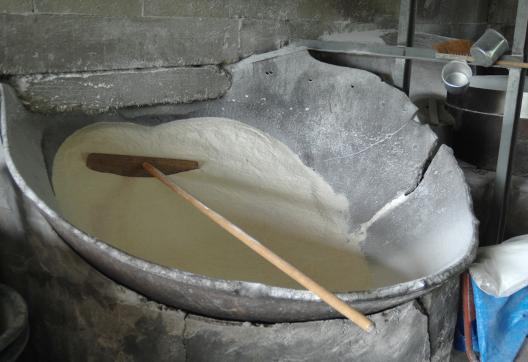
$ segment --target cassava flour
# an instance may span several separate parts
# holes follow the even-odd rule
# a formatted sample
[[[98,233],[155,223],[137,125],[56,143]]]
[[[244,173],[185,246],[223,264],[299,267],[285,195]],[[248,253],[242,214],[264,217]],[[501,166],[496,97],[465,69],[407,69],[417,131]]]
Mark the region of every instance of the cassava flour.
[[[60,210],[67,220],[81,229],[130,254],[155,263],[217,278],[260,282],[277,286],[300,288],[297,284],[188,204],[154,178],[132,178],[97,172],[86,168],[85,161],[88,153],[95,152],[190,159],[199,161],[200,169],[169,176],[177,184],[328,288],[334,291],[366,290],[372,284],[367,263],[355,246],[348,242],[348,200],[342,195],[337,195],[321,176],[306,166],[287,146],[257,129],[236,121],[220,118],[196,118],[171,122],[154,127],[148,127],[127,123],[97,123],[77,131],[60,146],[53,165],[53,183]]]

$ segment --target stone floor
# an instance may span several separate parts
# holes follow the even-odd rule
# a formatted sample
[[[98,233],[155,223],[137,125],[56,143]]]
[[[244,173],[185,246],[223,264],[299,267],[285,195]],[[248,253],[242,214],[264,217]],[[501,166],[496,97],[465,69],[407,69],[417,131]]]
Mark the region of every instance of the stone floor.
[[[526,339],[525,342],[522,347],[519,353],[514,362],[521,362],[528,361],[528,343]],[[453,349],[451,356],[451,361],[449,362],[464,362],[468,361],[468,359],[465,353]]]
[[[464,352],[456,351],[458,350],[453,350],[451,357],[451,362],[464,362],[468,361],[466,354]]]

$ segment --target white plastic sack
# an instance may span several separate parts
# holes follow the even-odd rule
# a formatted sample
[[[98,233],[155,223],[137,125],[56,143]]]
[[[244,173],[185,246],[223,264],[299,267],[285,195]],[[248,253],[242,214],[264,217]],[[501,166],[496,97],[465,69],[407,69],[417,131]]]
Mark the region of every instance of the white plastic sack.
[[[527,286],[528,286],[528,235],[523,235],[509,239],[501,244],[493,246],[479,247],[476,260],[470,268],[470,274],[479,288],[488,294],[497,297],[507,297]]]

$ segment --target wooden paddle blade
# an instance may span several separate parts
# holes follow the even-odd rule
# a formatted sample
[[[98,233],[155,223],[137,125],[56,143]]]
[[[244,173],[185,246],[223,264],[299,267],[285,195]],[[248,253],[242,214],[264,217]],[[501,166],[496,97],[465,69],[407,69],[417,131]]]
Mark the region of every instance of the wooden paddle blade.
[[[87,167],[95,171],[129,177],[152,177],[143,167],[143,163],[148,162],[166,174],[173,174],[198,169],[199,165],[197,161],[177,159],[124,155],[100,153],[90,153],[87,158],[86,163]]]

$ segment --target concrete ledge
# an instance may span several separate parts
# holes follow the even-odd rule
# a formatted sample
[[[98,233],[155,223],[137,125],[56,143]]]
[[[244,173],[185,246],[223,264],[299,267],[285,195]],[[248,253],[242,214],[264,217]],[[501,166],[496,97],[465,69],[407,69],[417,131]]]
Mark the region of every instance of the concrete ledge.
[[[40,112],[65,111],[79,110],[90,113],[101,112],[114,108],[170,103],[185,103],[200,100],[216,98],[225,93],[230,86],[229,75],[215,66],[205,66],[203,67],[166,68],[150,70],[115,71],[92,73],[76,73],[52,75],[33,75],[12,77],[11,83],[31,110]]]
[[[315,0],[291,0],[287,1],[277,0],[269,0],[265,1],[257,0],[197,0],[193,1],[181,0],[145,0],[144,16],[181,16],[204,17],[222,17],[256,19],[285,20],[292,20],[307,19],[323,21],[344,21],[348,20],[367,21],[373,21],[380,15],[389,15],[397,19],[400,3],[380,0],[370,1],[326,0],[323,7],[321,1]]]
[[[62,73],[186,66],[233,63],[252,54],[278,49],[291,38],[316,38],[325,33],[348,31],[376,27],[347,21],[293,21],[258,19],[200,18],[184,17],[177,18],[163,17],[109,17],[72,14],[55,15],[51,14],[30,14],[24,15],[0,14],[0,49],[0,74]]]
[[[142,16],[142,0],[78,0],[74,1],[70,0],[34,0],[37,13],[60,13],[79,14],[102,15],[106,16],[110,15],[129,16]]]
[[[108,17],[73,15],[23,15],[1,14],[0,19],[0,49],[0,73],[13,74],[66,72],[159,67],[230,63],[238,60],[239,37],[238,32],[238,21],[234,19],[204,18],[140,18]]]
[[[8,12],[19,13],[31,13],[33,10],[33,5],[32,0],[3,0],[1,1],[0,2],[0,13]]]

